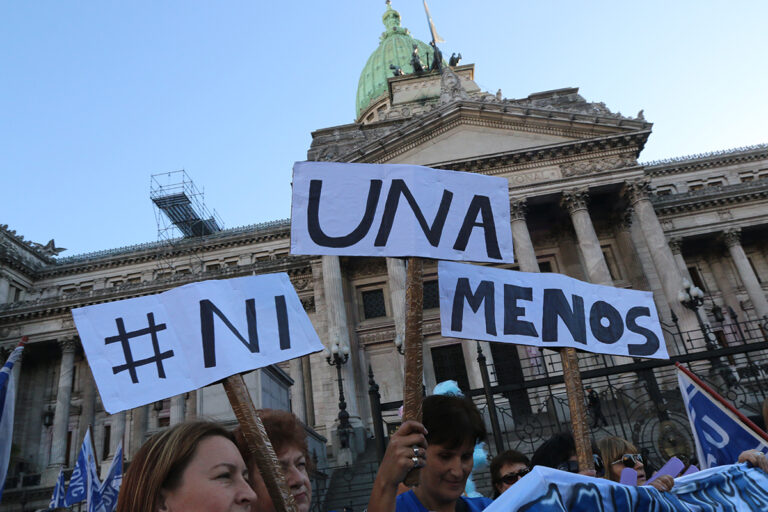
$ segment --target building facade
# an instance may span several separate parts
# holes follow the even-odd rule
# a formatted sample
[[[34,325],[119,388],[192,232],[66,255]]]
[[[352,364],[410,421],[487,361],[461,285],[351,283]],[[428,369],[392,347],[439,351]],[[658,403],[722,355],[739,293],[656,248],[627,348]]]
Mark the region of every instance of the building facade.
[[[768,145],[645,163],[638,160],[653,127],[640,112],[635,118],[614,113],[603,104],[586,101],[575,87],[543,92],[512,100],[480,89],[474,81],[474,65],[442,66],[442,70],[415,72],[410,59],[415,40],[401,27],[399,14],[388,5],[383,17],[385,31],[361,74],[355,123],[313,131],[308,160],[371,163],[403,163],[507,177],[517,264],[506,266],[528,272],[556,272],[594,283],[652,291],[663,322],[681,332],[708,331],[719,346],[727,346],[735,334],[723,326],[723,311],[768,328]],[[314,454],[323,462],[353,461],[373,432],[368,369],[374,373],[383,403],[395,403],[402,398],[403,359],[398,350],[404,331],[405,263],[398,259],[290,255],[290,221],[278,221],[70,257],[58,257],[54,244],[29,243],[7,226],[0,227],[0,345],[7,355],[23,335],[30,337],[20,364],[11,467],[1,510],[45,508],[60,467],[72,468],[85,430],[91,425],[99,458],[108,465],[120,439],[124,442],[128,460],[151,433],[189,417],[206,416],[233,423],[235,419],[219,385],[115,415],[105,414],[71,317],[72,308],[157,293],[189,282],[286,271],[323,343],[346,340],[351,348],[349,361],[340,368],[341,382],[353,430],[349,449],[340,448],[338,432],[339,398],[337,372],[320,352],[246,375],[256,406],[289,408],[309,427]],[[495,370],[494,383],[512,385],[541,377],[544,357],[557,374],[557,355],[519,347],[442,338],[440,331],[435,261],[424,266],[424,379],[427,390],[446,378],[456,379],[465,391],[483,388],[482,373],[476,362],[479,348]],[[551,413],[556,403],[520,392],[505,395],[508,404],[536,413]],[[680,302],[689,282],[704,291],[703,305],[694,311]],[[686,349],[670,330],[669,354],[682,354]],[[417,41],[423,60],[435,58],[430,46]],[[623,363],[602,358],[602,367]],[[692,345],[708,342],[688,337]]]

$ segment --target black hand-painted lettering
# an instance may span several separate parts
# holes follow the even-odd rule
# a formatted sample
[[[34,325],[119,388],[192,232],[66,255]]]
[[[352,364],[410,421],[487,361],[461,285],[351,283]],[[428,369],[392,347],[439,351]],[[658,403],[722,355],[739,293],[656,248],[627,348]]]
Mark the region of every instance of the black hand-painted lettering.
[[[347,235],[335,237],[326,235],[320,226],[319,215],[322,180],[311,180],[307,211],[307,223],[310,238],[317,244],[321,246],[335,248],[348,247],[354,245],[365,237],[371,227],[382,188],[382,180],[371,180],[364,214],[362,219],[356,228]]]
[[[596,339],[603,343],[612,344],[618,341],[622,336],[624,332],[624,326],[621,314],[610,304],[604,301],[596,301],[592,306],[590,310],[590,328]],[[603,326],[601,320],[605,317],[609,322],[607,326]]]
[[[481,305],[485,303],[485,311],[486,333],[490,335],[496,336],[494,284],[492,281],[483,281],[479,284],[475,293],[472,292],[468,278],[459,278],[456,285],[453,302],[451,324],[451,330],[457,332],[463,331],[463,306],[465,299],[468,304],[474,313],[477,313]]]
[[[660,341],[653,331],[639,325],[636,323],[637,317],[646,316],[650,317],[650,308],[637,306],[630,309],[626,316],[626,324],[629,331],[640,334],[646,338],[646,343],[642,344],[628,344],[628,351],[631,356],[648,356],[656,353],[660,346]]]
[[[525,308],[518,306],[517,300],[532,301],[532,288],[528,287],[521,287],[514,285],[504,284],[504,335],[517,335],[537,337],[538,334],[533,323],[521,320],[518,318],[525,315]]]
[[[245,306],[248,335],[248,341],[246,341],[236,328],[229,320],[210,300],[204,299],[199,302],[200,306],[201,335],[205,369],[216,366],[214,322],[214,314],[219,317],[230,330],[243,344],[251,353],[255,353],[259,351],[259,346],[257,328],[257,322],[255,308],[255,299],[246,299]]]
[[[391,231],[398,208],[400,195],[404,196],[415,216],[429,243],[435,248],[439,245],[443,229],[452,199],[453,193],[445,189],[438,210],[431,226],[429,226],[418,204],[403,179],[393,179],[387,197],[381,223],[374,243],[377,247],[386,245]]]
[[[586,344],[586,328],[584,302],[582,297],[572,294],[573,307],[570,306],[562,290],[558,289],[544,289],[543,298],[542,341],[549,342],[559,342],[558,331],[558,318],[562,319],[574,340],[579,343]]]
[[[281,350],[286,350],[291,348],[291,344],[288,319],[285,295],[281,295],[274,298],[275,303],[279,337],[279,345]]]
[[[487,196],[475,195],[472,200],[469,206],[455,243],[453,247],[456,250],[465,251],[470,235],[475,227],[479,227],[483,228],[485,239],[486,250],[489,258],[502,259],[498,243],[493,212],[491,205],[490,200]],[[482,221],[477,222],[478,213],[482,216]]]
[[[118,331],[118,335],[105,338],[105,344],[120,342],[123,350],[126,363],[112,368],[114,375],[127,370],[133,383],[139,383],[136,368],[148,364],[155,363],[157,367],[158,378],[166,378],[162,361],[171,357],[174,355],[174,350],[160,351],[157,332],[167,329],[165,324],[155,324],[154,319],[154,314],[150,312],[147,315],[148,327],[134,331],[126,332],[124,322],[122,317],[115,320]],[[129,340],[146,334],[150,334],[154,355],[134,362]]]

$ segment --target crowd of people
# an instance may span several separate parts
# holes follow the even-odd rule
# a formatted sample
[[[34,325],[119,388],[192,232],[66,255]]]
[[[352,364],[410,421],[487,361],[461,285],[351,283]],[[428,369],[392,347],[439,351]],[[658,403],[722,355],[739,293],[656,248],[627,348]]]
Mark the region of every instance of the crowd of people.
[[[194,421],[179,424],[153,436],[137,452],[124,478],[118,499],[117,512],[274,512],[275,508],[254,458],[251,454],[239,429],[231,432],[215,422]],[[368,512],[480,512],[492,502],[490,498],[465,496],[465,487],[474,465],[473,455],[476,444],[486,438],[485,426],[481,415],[471,400],[459,396],[433,395],[423,400],[423,422],[405,421],[391,437],[375,479],[368,505]],[[553,436],[540,445],[530,460],[520,452],[509,450],[495,456],[490,465],[493,500],[511,488],[537,465],[619,482],[625,467],[637,471],[637,485],[647,484],[647,477],[643,457],[631,442],[611,435],[593,444],[595,469],[579,471],[574,438],[570,433],[560,433]],[[309,512],[312,496],[310,478],[311,464],[303,425],[293,414],[284,411],[262,410],[260,416],[277,457],[278,462],[299,512]],[[755,449],[741,454],[737,462],[747,462],[768,472],[768,459]],[[663,492],[671,490],[675,481],[671,475],[661,475],[648,484]],[[403,485],[406,476],[415,469],[419,471],[418,484],[411,489]]]

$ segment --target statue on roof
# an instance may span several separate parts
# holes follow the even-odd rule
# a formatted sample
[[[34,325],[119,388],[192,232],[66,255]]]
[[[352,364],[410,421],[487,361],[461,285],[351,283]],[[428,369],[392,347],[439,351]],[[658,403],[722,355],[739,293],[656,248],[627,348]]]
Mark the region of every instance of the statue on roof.
[[[411,64],[415,73],[421,75],[424,71],[424,67],[418,51],[418,47],[415,43],[413,46],[413,50],[411,58]]]
[[[442,54],[435,42],[436,41],[432,41],[428,44],[433,47],[433,61],[430,67],[430,71],[435,70],[439,72],[442,70]]]
[[[401,67],[390,64],[389,67],[393,72],[393,76],[402,76],[405,74],[401,68]]]
[[[54,239],[51,239],[48,243],[44,245],[39,243],[33,242],[30,243],[31,246],[44,254],[48,256],[56,256],[60,253],[66,250],[66,248],[56,247]]]
[[[462,57],[461,53],[455,54],[457,53],[452,53],[452,54],[449,60],[449,67],[453,67],[457,66]]]

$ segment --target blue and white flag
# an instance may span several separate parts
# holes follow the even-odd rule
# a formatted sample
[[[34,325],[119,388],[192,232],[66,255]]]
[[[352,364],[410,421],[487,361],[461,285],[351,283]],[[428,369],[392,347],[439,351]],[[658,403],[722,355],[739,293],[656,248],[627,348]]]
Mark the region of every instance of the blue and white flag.
[[[87,512],[105,512],[101,491],[102,483],[99,479],[97,470],[95,457],[92,450],[88,457],[87,490]]]
[[[82,446],[78,456],[76,464],[70,479],[64,505],[68,507],[79,502],[86,500],[88,493],[88,484],[89,478],[95,471],[95,458],[93,452],[93,447],[91,440],[90,429],[88,429],[84,438]],[[94,466],[92,470],[90,466]]]
[[[10,457],[12,442],[14,414],[15,400],[15,390],[14,381],[12,377],[12,371],[14,364],[19,358],[23,349],[23,341],[11,354],[0,371],[0,501],[2,498],[2,493],[7,475]]]
[[[768,442],[745,424],[735,413],[714,397],[703,387],[678,368],[678,380],[695,441],[699,466],[703,469],[735,463],[740,453],[746,450],[756,449],[768,454]]]
[[[120,441],[112,462],[100,489],[101,499],[104,506],[104,512],[112,512],[116,509],[118,495],[122,479],[123,452],[122,441]]]
[[[50,510],[61,508],[65,508],[65,480],[64,473],[63,469],[61,469],[58,476],[48,508]]]

